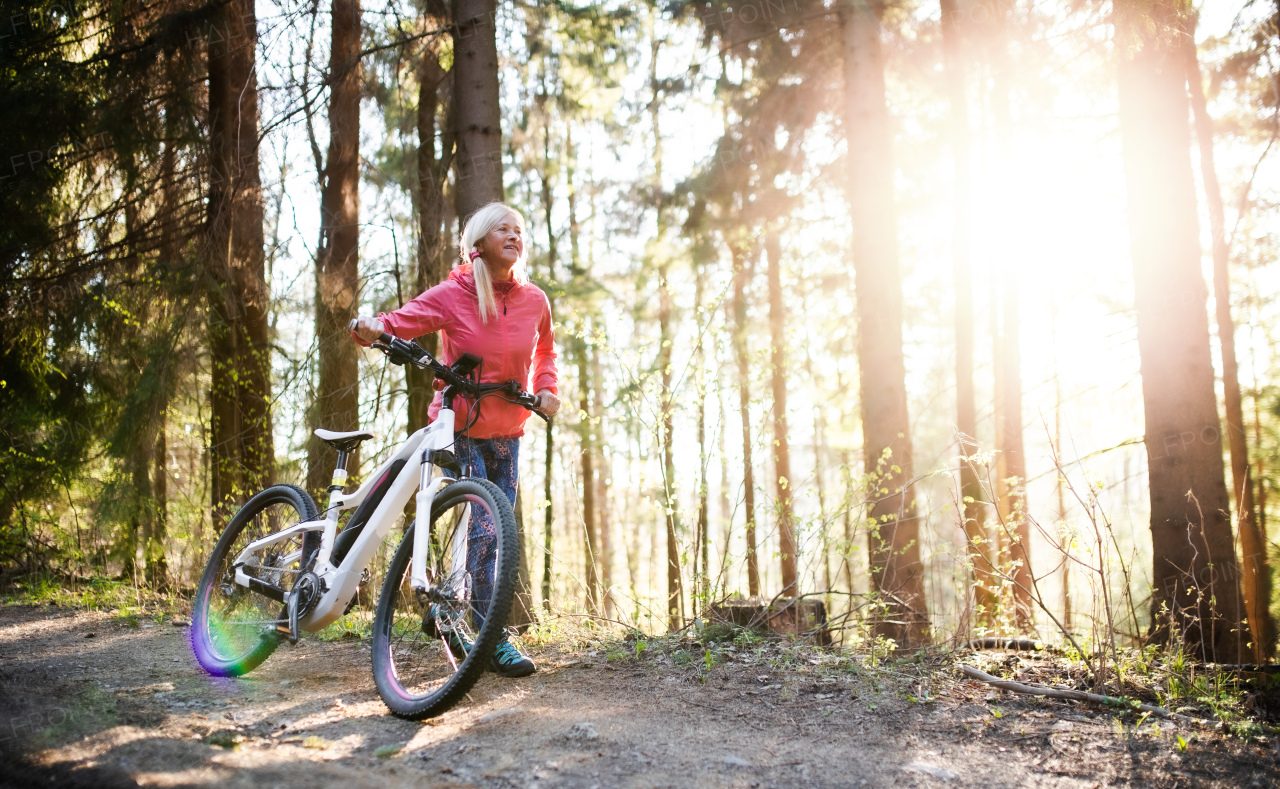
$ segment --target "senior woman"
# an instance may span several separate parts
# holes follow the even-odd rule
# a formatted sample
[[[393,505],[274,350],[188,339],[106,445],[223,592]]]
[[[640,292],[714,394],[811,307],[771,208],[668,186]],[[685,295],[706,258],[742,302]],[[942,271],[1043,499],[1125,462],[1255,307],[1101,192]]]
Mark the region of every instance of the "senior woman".
[[[478,209],[467,221],[460,237],[460,259],[445,282],[431,288],[393,312],[358,319],[353,333],[364,342],[373,342],[384,332],[408,340],[437,331],[441,333],[441,360],[448,365],[467,352],[481,358],[480,383],[499,383],[514,379],[537,393],[540,410],[549,416],[558,412],[556,356],[549,299],[525,274],[525,222],[519,211],[497,201]],[[519,442],[529,411],[496,397],[486,400],[466,436],[456,435],[455,454],[479,476],[487,478],[504,491],[514,507],[517,483]],[[488,602],[494,580],[498,530],[489,518],[476,517],[469,527],[468,571],[472,574],[476,600]],[[503,677],[524,677],[536,671],[534,663],[503,636],[491,660],[490,668]],[[466,425],[471,418],[467,401],[456,400],[457,425]],[[439,391],[429,409],[429,419],[436,419],[442,402]],[[456,654],[470,648],[469,643],[449,643]],[[477,605],[478,616],[488,614]]]

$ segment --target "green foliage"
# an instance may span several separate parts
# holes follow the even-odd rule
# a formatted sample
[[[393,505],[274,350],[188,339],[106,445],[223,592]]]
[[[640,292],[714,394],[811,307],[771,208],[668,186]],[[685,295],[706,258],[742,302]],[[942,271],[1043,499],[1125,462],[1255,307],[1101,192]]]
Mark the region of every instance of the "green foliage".
[[[313,635],[321,641],[344,641],[348,640],[359,641],[368,640],[372,634],[372,615],[357,608]]]
[[[223,729],[213,732],[205,737],[204,741],[208,744],[228,750],[235,750],[239,748],[240,743],[244,741],[244,736],[238,732]]]
[[[0,195],[0,337],[0,561],[7,573],[28,573],[103,563],[116,525],[137,524],[149,505],[150,490],[138,490],[136,470],[125,464],[109,464],[105,489],[95,496],[95,537],[87,546],[78,531],[73,539],[63,516],[90,481],[89,468],[107,458],[135,458],[154,441],[155,426],[173,384],[176,349],[193,313],[180,304],[197,290],[188,243],[204,219],[199,205],[189,200],[196,175],[194,157],[176,152],[196,142],[203,112],[191,87],[202,67],[190,50],[200,42],[211,8],[166,7],[165,12],[110,0],[65,2],[0,3],[0,14],[12,30],[0,59],[0,149],[6,152]],[[165,152],[171,201],[157,185]]]

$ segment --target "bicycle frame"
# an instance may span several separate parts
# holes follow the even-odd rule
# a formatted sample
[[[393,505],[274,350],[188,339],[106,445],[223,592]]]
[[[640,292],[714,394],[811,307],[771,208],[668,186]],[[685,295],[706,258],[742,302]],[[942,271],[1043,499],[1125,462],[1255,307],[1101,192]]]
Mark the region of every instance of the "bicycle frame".
[[[312,570],[321,580],[325,591],[310,612],[299,620],[299,629],[309,632],[319,631],[340,617],[357,590],[364,570],[413,495],[417,492],[417,520],[429,524],[432,503],[439,491],[453,479],[443,476],[430,460],[434,451],[448,449],[454,445],[455,411],[443,407],[432,424],[415,432],[354,492],[344,496],[340,489],[332,491],[324,519],[300,523],[250,543],[234,560],[235,580],[238,585],[250,588],[250,577],[243,569],[254,552],[306,532],[321,532],[321,544]],[[336,567],[331,562],[340,513],[358,507],[370,494],[375,486],[399,459],[405,462],[348,552]],[[410,584],[416,590],[426,590],[430,584],[425,568],[430,536],[428,528],[415,528]],[[465,557],[468,528],[455,529],[452,548],[454,557]],[[285,559],[298,561],[300,552]],[[346,475],[335,474],[335,483]]]

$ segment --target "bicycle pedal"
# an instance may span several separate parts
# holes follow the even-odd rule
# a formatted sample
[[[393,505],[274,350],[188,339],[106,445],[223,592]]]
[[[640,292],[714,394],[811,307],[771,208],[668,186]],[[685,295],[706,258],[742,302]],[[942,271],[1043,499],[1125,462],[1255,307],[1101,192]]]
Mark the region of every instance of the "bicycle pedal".
[[[298,631],[298,622],[299,618],[298,609],[298,595],[295,593],[290,596],[288,607],[289,614],[287,627],[278,626],[278,629],[282,629],[290,644],[296,644],[299,636]]]

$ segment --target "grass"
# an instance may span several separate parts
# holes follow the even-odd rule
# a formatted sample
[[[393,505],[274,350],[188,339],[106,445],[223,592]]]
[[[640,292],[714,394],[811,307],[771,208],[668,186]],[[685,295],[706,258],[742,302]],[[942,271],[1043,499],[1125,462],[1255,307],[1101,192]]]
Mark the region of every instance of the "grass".
[[[784,696],[805,682],[831,682],[860,689],[870,710],[876,709],[875,694],[889,693],[914,704],[934,703],[945,686],[954,694],[974,696],[974,687],[957,676],[956,664],[963,661],[1003,678],[1070,689],[1089,690],[1127,699],[1122,705],[1106,710],[1135,731],[1143,727],[1159,732],[1147,714],[1131,708],[1143,701],[1189,716],[1221,723],[1220,730],[1243,740],[1280,736],[1280,730],[1265,718],[1263,701],[1271,699],[1280,708],[1280,678],[1248,681],[1219,670],[1199,670],[1179,652],[1152,646],[1115,650],[1118,660],[1107,672],[1107,682],[1099,690],[1089,662],[1072,653],[950,652],[934,647],[907,653],[894,650],[891,642],[867,637],[847,639],[844,647],[823,648],[791,639],[767,636],[755,631],[718,624],[664,636],[603,637],[578,647],[596,650],[610,663],[659,664],[689,675],[691,680],[702,684],[723,666],[733,665],[780,674]],[[1000,705],[985,704],[993,721],[1007,715]]]
[[[223,748],[229,750],[235,750],[239,748],[240,743],[244,741],[244,736],[240,733],[228,730],[220,730],[212,733],[205,737],[204,741],[208,744]]]
[[[168,622],[177,617],[185,617],[190,612],[190,599],[182,594],[162,594],[121,579],[102,577],[92,577],[69,585],[55,582],[47,577],[20,581],[0,594],[0,604],[47,606],[105,612],[127,626],[138,627],[149,619],[159,624]]]
[[[367,640],[371,638],[372,632],[372,613],[363,611],[359,606],[350,612],[311,636],[325,642],[331,642],[349,640]]]

